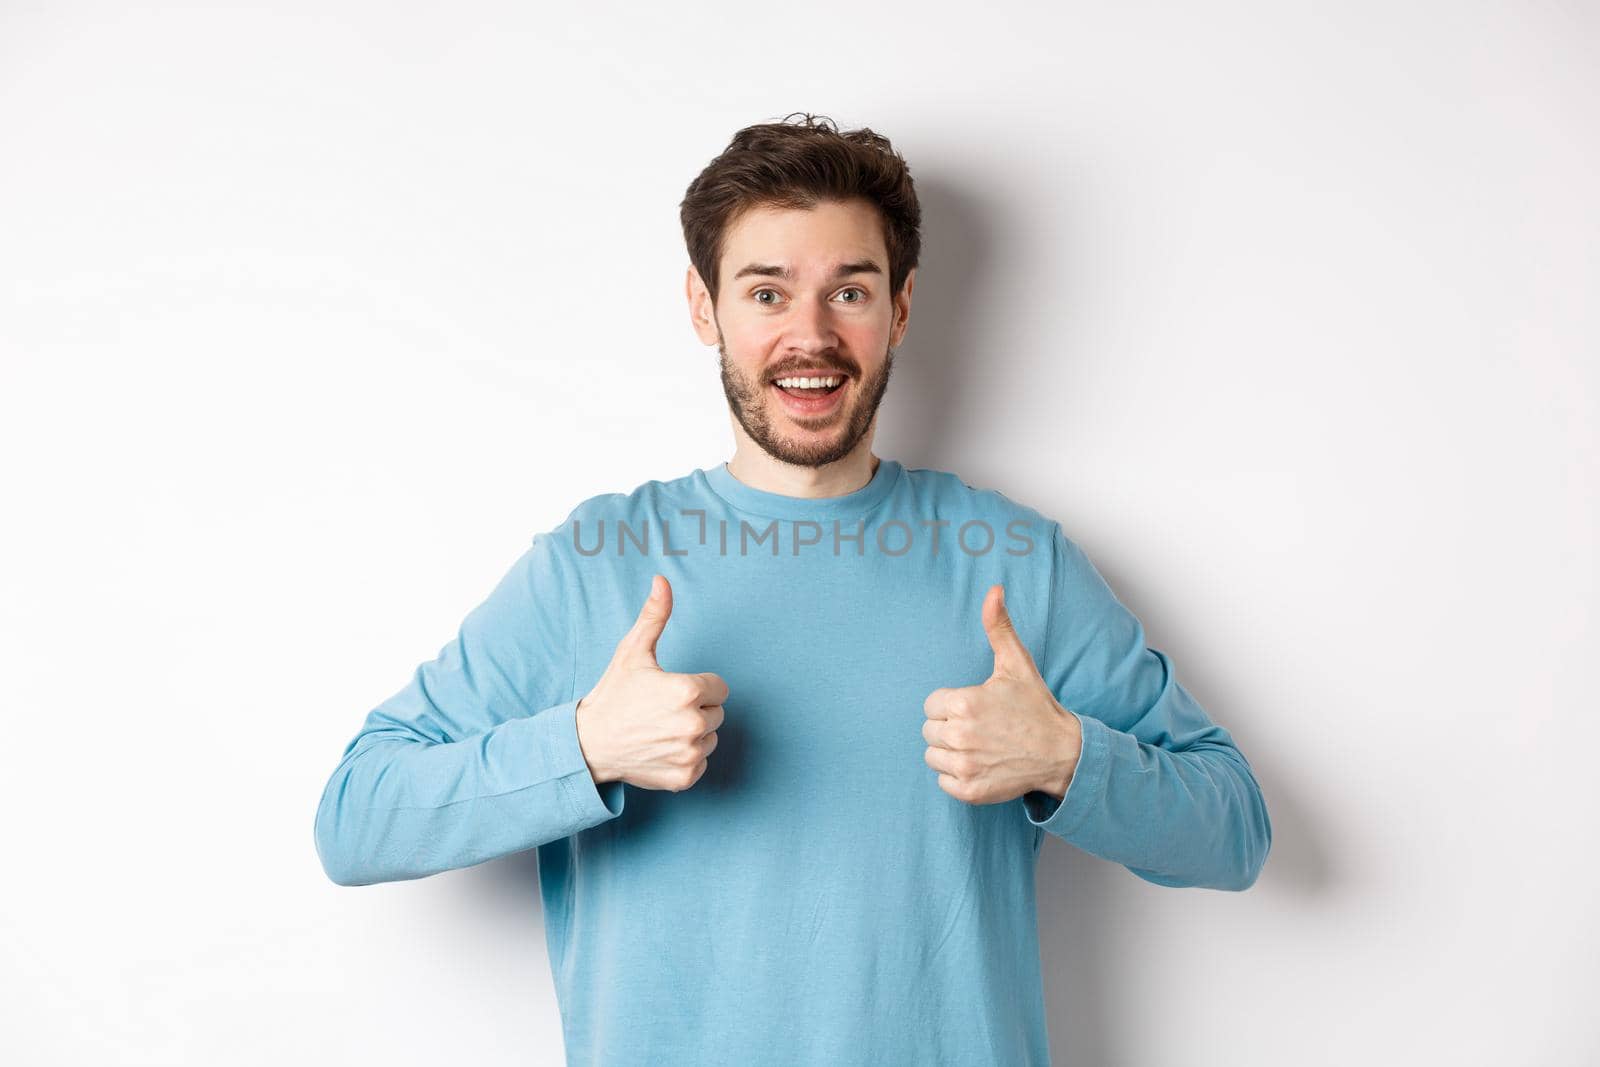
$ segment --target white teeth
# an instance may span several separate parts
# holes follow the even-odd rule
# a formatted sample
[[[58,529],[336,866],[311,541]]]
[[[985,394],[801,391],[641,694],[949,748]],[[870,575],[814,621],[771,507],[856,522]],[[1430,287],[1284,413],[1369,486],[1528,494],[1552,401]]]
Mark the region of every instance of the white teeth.
[[[788,388],[831,388],[837,385],[843,379],[837,375],[827,377],[795,377],[778,379],[776,385]]]

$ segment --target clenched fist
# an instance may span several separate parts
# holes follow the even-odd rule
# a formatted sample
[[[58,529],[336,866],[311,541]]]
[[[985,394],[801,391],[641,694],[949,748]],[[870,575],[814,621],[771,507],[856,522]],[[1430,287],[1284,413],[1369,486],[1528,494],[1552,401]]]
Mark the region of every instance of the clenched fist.
[[[603,676],[575,708],[580,747],[596,783],[619,779],[643,788],[678,791],[691,787],[705,772],[708,754],[717,746],[716,730],[723,722],[728,686],[714,673],[677,673],[664,671],[656,661],[656,645],[672,610],[672,591],[665,576],[654,575],[650,594],[631,630],[619,642]]]
[[[1005,609],[1003,586],[995,585],[988,590],[982,609],[982,621],[996,659],[992,676],[979,686],[936,689],[925,699],[923,735],[929,745],[924,761],[939,773],[938,784],[947,793],[970,804],[987,804],[1010,800],[1036,789],[1063,798],[1081,751],[1081,727],[1077,718],[1058,703],[1042,678]]]

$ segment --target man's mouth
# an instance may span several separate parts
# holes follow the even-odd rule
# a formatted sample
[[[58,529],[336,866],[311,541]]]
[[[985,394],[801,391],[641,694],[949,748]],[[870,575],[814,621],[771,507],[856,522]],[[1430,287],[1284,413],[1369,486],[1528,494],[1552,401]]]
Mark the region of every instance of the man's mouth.
[[[827,415],[838,409],[850,377],[839,373],[807,375],[785,375],[770,382],[784,408],[793,416],[803,418]]]
[[[844,384],[846,376],[839,374],[811,375],[787,376],[776,379],[774,383],[780,390],[792,396],[811,399],[824,397],[834,392]]]

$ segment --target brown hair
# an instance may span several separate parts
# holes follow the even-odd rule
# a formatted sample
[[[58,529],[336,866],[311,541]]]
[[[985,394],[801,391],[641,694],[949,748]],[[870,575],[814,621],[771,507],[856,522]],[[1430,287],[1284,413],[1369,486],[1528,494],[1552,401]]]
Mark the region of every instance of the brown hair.
[[[719,290],[718,270],[725,232],[743,212],[758,206],[810,209],[822,202],[864,198],[878,208],[883,222],[891,295],[898,294],[919,257],[921,212],[907,162],[892,147],[888,139],[865,127],[841,133],[830,118],[795,111],[779,122],[753,125],[737,131],[725,149],[691,182],[680,206],[680,218],[691,262],[705,282],[714,304]],[[789,122],[796,114],[804,117],[801,122]]]

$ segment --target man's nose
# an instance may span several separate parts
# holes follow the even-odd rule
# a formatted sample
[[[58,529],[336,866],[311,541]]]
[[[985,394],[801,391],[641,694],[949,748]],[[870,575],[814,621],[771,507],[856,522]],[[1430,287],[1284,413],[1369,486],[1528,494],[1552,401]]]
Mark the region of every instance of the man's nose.
[[[788,343],[795,350],[811,354],[828,351],[837,347],[838,341],[834,323],[833,308],[824,298],[810,297],[796,300],[790,317]]]

